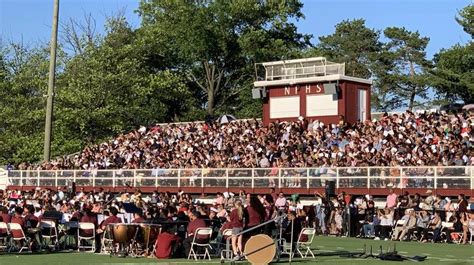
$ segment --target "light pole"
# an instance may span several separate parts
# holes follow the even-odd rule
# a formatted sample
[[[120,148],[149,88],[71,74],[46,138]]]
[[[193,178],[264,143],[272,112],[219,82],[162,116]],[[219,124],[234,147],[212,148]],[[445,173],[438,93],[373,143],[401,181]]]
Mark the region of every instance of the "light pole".
[[[55,80],[56,60],[57,38],[58,27],[59,7],[59,0],[54,0],[52,31],[50,46],[50,54],[49,75],[48,86],[47,99],[46,114],[45,127],[44,150],[44,161],[47,162],[50,160],[51,138],[52,130],[53,108],[54,90]]]

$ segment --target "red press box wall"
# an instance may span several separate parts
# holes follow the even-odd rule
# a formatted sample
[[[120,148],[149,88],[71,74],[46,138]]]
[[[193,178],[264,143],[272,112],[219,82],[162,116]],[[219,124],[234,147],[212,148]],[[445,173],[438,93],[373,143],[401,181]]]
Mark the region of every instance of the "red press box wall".
[[[309,119],[316,119],[327,124],[332,123],[337,123],[339,120],[339,115],[344,115],[346,121],[352,123],[357,121],[358,117],[358,89],[363,89],[367,91],[366,107],[367,119],[371,119],[370,110],[370,98],[371,96],[370,85],[351,81],[339,80],[339,86],[340,92],[338,102],[338,115],[327,116],[306,116],[306,95],[317,94],[324,94],[323,83],[300,84],[296,85],[283,85],[279,86],[267,87],[268,97],[264,100],[263,109],[263,121],[265,125],[276,120],[285,121],[295,120],[299,117],[286,118],[270,119],[270,102],[269,98],[274,97],[285,97],[298,95],[300,98],[300,115]],[[309,93],[307,93],[306,86],[310,84]]]

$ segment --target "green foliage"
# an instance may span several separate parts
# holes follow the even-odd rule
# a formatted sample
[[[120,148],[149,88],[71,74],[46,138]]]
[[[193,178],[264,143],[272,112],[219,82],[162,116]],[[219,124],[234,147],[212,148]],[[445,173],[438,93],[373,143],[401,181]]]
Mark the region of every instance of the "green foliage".
[[[367,28],[364,19],[356,19],[354,20],[345,20],[336,25],[334,33],[330,35],[319,37],[320,42],[317,47],[316,53],[327,57],[336,62],[342,63],[346,63],[346,74],[352,76],[364,78],[371,78],[370,65],[372,64],[381,48],[381,44],[379,40],[379,31]]]
[[[31,49],[18,44],[11,44],[2,48],[2,60],[0,87],[0,164],[4,164],[11,160],[15,162],[19,162],[23,160],[36,160],[42,153],[41,149],[44,126],[44,107],[45,101],[43,96],[46,92],[48,73],[48,53],[46,47],[42,47]],[[62,60],[58,60],[59,65]]]
[[[455,18],[459,25],[460,24],[463,28],[463,29],[466,33],[471,35],[471,39],[472,38],[474,37],[474,5],[471,4],[460,10],[458,16]]]
[[[158,122],[201,120],[208,114],[216,115],[229,113],[241,118],[261,118],[262,102],[250,98],[254,79],[254,64],[267,61],[314,56],[326,56],[329,60],[346,63],[346,75],[373,79],[372,105],[376,110],[391,110],[407,106],[411,108],[429,98],[428,89],[433,86],[439,93],[439,99],[448,102],[460,100],[470,103],[474,101],[473,48],[472,42],[441,50],[434,58],[434,67],[426,57],[425,50],[429,39],[403,28],[391,27],[384,30],[387,42],[381,43],[379,30],[367,28],[363,19],[346,20],[336,25],[334,34],[319,37],[320,43],[312,48],[309,35],[299,33],[294,22],[303,18],[301,1],[243,1],[209,0],[203,1],[141,0],[138,11],[144,22],[134,30],[122,16],[108,19],[104,36],[93,35],[94,20],[88,15],[84,24],[71,20],[58,51],[57,79],[55,93],[52,157],[81,151],[85,145],[106,140],[115,135]],[[43,153],[45,96],[48,78],[49,48],[46,44],[31,48],[16,44],[3,45],[0,41],[0,164],[39,161]],[[473,5],[469,5],[460,11],[456,20],[472,38]],[[64,53],[68,46],[71,54]]]
[[[146,44],[157,48],[157,54],[149,56],[153,58],[168,57],[168,61],[174,62],[172,69],[180,72],[193,83],[198,91],[194,92],[204,103],[209,114],[213,113],[220,108],[226,108],[239,98],[241,93],[253,79],[253,64],[261,61],[285,58],[290,58],[295,52],[309,45],[309,36],[298,33],[295,25],[288,19],[293,18],[298,19],[302,17],[301,9],[302,5],[299,1],[231,1],[220,0],[212,1],[152,1],[142,0],[138,11],[144,20],[141,31],[152,44]]]
[[[434,61],[436,66],[433,71],[432,84],[444,98],[452,102],[460,99],[466,103],[474,103],[474,43],[471,42],[463,46],[458,44],[448,49],[442,49],[439,53],[435,55]]]
[[[442,49],[434,57],[435,68],[431,71],[432,77],[431,85],[439,92],[439,97],[446,103],[451,103],[460,100],[467,104],[474,103],[474,44],[471,39],[466,45],[457,44],[450,48]],[[471,38],[474,36],[474,5],[469,5],[460,11],[456,20],[463,28],[466,33],[470,34]]]
[[[419,32],[413,32],[409,31],[404,28],[392,27],[384,29],[384,35],[389,39],[385,46],[383,52],[384,57],[386,61],[383,64],[382,71],[379,71],[381,81],[388,89],[384,91],[395,106],[406,106],[410,109],[421,104],[419,100],[428,99],[429,77],[428,73],[432,66],[430,61],[426,59],[426,48],[430,38],[420,36]]]

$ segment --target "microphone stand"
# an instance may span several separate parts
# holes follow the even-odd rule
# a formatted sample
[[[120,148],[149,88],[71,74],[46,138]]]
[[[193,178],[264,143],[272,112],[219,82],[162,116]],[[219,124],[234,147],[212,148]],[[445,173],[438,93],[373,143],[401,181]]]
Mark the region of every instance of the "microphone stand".
[[[289,263],[290,264],[292,263],[293,249],[293,243],[294,235],[293,237],[294,229],[294,220],[295,222],[294,218],[291,222],[291,238],[290,242],[291,242],[290,246]]]

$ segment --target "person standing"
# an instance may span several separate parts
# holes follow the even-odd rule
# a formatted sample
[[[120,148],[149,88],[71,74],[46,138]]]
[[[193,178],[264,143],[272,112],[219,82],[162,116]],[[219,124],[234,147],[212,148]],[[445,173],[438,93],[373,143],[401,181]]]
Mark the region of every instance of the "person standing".
[[[246,229],[250,229],[262,223],[265,219],[266,212],[264,206],[256,196],[251,196],[250,199],[249,206],[245,208],[244,214],[245,214],[246,225]],[[246,234],[246,238],[250,238],[252,236],[260,233],[262,229],[256,229],[250,231]]]
[[[243,231],[244,217],[244,211],[241,199],[237,199],[234,204],[234,208],[231,212],[230,215],[230,219],[232,230],[232,248],[234,256],[234,260],[239,260],[242,258],[241,254],[243,253],[242,240],[242,235],[237,235]]]

